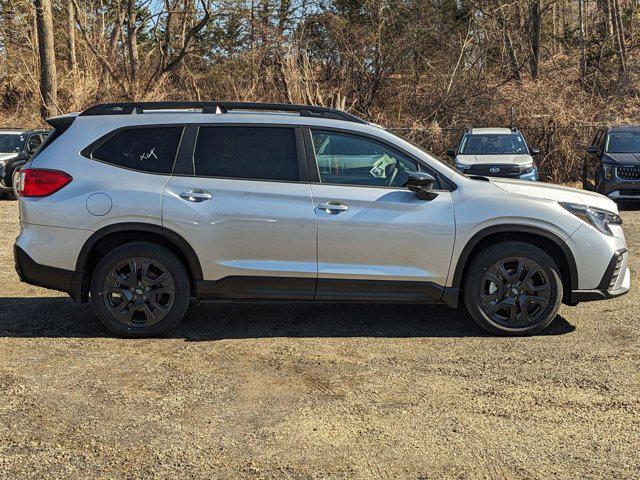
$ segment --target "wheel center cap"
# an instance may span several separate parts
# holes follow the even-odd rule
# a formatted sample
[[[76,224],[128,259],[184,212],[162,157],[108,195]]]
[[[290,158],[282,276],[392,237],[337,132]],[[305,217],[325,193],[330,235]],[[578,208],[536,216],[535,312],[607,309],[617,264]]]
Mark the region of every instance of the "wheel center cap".
[[[517,288],[512,288],[512,290],[511,291],[514,296],[517,295],[518,295],[519,291]]]
[[[143,291],[142,290],[138,288],[139,289],[135,289],[135,293],[138,295],[142,295],[143,293]]]

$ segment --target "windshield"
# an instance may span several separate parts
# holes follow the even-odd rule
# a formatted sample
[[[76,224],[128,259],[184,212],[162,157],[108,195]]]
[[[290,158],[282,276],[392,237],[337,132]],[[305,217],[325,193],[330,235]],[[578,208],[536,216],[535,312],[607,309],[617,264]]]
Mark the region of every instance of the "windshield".
[[[613,132],[608,134],[605,151],[608,153],[640,153],[640,132]]]
[[[505,154],[527,154],[529,153],[523,137],[518,133],[511,133],[509,134],[469,134],[464,136],[459,151],[460,154],[473,155]]]
[[[25,135],[22,133],[0,133],[0,153],[17,153],[21,151],[25,140]]]

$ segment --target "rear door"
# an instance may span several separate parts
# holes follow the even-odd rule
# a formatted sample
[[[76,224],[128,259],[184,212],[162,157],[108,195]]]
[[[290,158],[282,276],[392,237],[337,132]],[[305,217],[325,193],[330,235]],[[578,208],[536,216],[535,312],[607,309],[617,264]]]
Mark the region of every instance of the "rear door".
[[[174,173],[163,191],[163,226],[179,234],[189,242],[199,258],[203,271],[203,280],[198,286],[199,298],[313,299],[317,274],[316,243],[316,221],[306,171],[301,129],[289,126],[241,125],[218,124],[189,127],[184,138],[192,138],[193,149],[188,153],[181,149]]]
[[[332,130],[311,129],[307,131],[308,156],[315,159],[315,164],[310,164],[310,178],[318,180],[312,183],[312,193],[318,219],[318,299],[362,299],[422,301],[440,297],[447,277],[455,235],[454,216],[450,192],[442,189],[432,201],[421,200],[405,187],[410,172],[428,168],[418,164],[415,159],[389,145],[370,137]]]

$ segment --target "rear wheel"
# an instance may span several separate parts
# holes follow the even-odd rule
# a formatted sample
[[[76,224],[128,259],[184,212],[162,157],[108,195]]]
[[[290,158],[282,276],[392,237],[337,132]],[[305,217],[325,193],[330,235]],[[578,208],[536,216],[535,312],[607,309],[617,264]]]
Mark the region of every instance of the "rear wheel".
[[[467,309],[474,320],[482,327],[492,333],[507,335],[530,335],[547,327],[554,319],[560,306],[563,295],[563,288],[559,268],[550,256],[538,247],[527,243],[515,241],[505,241],[492,246],[482,251],[473,259],[464,284],[464,299]]]
[[[183,317],[188,307],[190,296],[190,284],[187,272],[183,264],[171,251],[159,245],[147,242],[134,242],[116,248],[107,254],[98,264],[92,276],[91,285],[91,300],[96,314],[102,323],[113,332],[127,337],[142,337],[158,335],[174,327]]]

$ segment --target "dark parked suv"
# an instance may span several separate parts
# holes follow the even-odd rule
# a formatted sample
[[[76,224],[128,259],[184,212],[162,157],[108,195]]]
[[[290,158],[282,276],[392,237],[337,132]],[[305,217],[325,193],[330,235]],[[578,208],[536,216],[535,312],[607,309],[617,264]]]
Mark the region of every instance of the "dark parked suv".
[[[49,134],[48,130],[1,129],[0,129],[0,194],[5,194],[13,199],[17,199],[17,193],[16,182],[20,168],[28,161]]]
[[[583,187],[587,190],[594,190],[615,200],[640,200],[640,126],[619,126],[602,128],[598,130],[587,150],[587,155],[584,162],[583,173]]]

